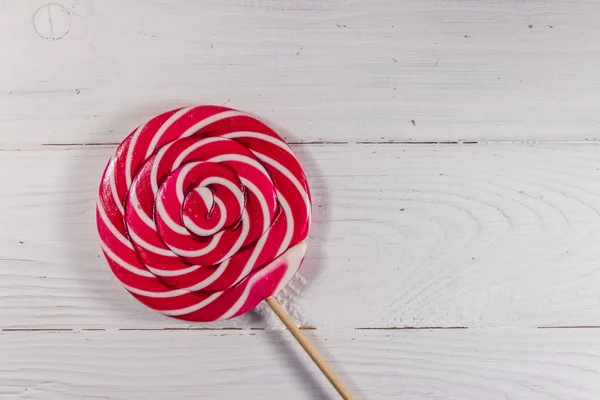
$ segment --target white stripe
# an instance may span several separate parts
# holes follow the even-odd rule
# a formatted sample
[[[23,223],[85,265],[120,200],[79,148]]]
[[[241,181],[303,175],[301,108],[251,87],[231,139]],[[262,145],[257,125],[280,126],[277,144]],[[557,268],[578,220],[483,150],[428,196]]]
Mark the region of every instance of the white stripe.
[[[155,278],[153,274],[145,270],[140,269],[126,262],[119,257],[101,240],[101,246],[106,255],[113,261],[125,269],[139,276]]]
[[[205,207],[207,210],[211,210],[213,206],[214,202],[213,198],[214,196],[211,190],[207,187],[203,185],[200,185],[192,191],[196,192],[199,195],[203,202]]]
[[[263,133],[246,131],[240,131],[238,132],[234,132],[222,135],[221,137],[231,139],[247,137],[252,138],[263,140],[276,145],[287,152],[291,155],[297,160],[296,156],[291,149],[285,142],[278,138],[273,137]]]
[[[219,221],[216,226],[211,229],[204,229],[198,226],[188,217],[184,215],[183,217],[184,225],[191,231],[197,235],[207,237],[205,236],[210,236],[218,232],[222,229],[225,224],[226,219],[227,215],[227,211],[225,206],[223,202],[217,196],[214,199],[220,210],[220,217]],[[208,188],[204,188],[208,190]]]
[[[279,191],[277,191],[278,200],[285,214],[287,223],[286,232],[280,247],[277,252],[276,256],[281,255],[288,247],[291,241],[293,235],[294,229],[294,221],[292,211],[287,200],[283,197]]]
[[[172,166],[172,171],[178,168],[186,157],[192,152],[197,149],[205,145],[216,142],[223,142],[227,140],[220,137],[210,137],[201,140],[195,143],[183,150],[175,160]]]
[[[162,147],[156,155],[154,160],[152,164],[150,178],[151,185],[154,197],[158,191],[158,185],[157,174],[159,165],[164,155],[174,142],[172,142]]]
[[[135,294],[147,297],[154,298],[170,298],[179,296],[190,293],[182,289],[179,289],[162,292],[155,292],[147,291],[135,288],[126,284],[122,283],[125,288],[129,291]]]
[[[99,212],[101,218],[104,223],[108,228],[113,235],[123,244],[129,248],[133,250],[133,246],[130,241],[130,240],[125,237],[122,233],[117,230],[108,217],[103,207],[102,200],[99,198],[97,202],[97,208]]]
[[[242,222],[241,220],[242,227],[242,231],[239,238],[226,255],[222,257],[221,261],[226,260],[230,258],[239,251],[243,244],[249,232],[249,219],[247,214],[244,210],[242,213]]]
[[[255,282],[262,279],[268,272],[271,272],[269,267],[273,264],[271,263],[259,271],[249,279],[249,281],[242,294],[232,306],[231,308],[221,315],[218,319],[226,319],[230,318],[244,305]]]
[[[207,278],[192,286],[183,289],[185,290],[192,291],[197,291],[202,289],[206,287],[211,284],[219,278],[227,268],[228,264],[229,264],[230,260],[226,260],[220,264],[218,268]]]
[[[256,196],[260,204],[263,215],[263,228],[262,233],[265,233],[271,224],[271,220],[270,217],[267,203],[265,198],[262,192],[251,182],[245,178],[241,178],[240,180],[244,186],[250,189]]]
[[[132,164],[133,151],[139,136],[142,130],[146,126],[143,124],[138,127],[134,132],[127,151],[125,166],[125,170],[126,186],[129,187],[131,186],[132,178],[131,164]]]
[[[261,252],[264,247],[264,245],[269,236],[269,232],[261,237],[256,243],[254,247],[251,255],[235,282],[232,286],[238,283],[249,274],[252,270],[253,265],[256,261]]]
[[[124,215],[124,208],[120,199],[118,193],[116,186],[115,175],[115,170],[116,166],[114,163],[114,157],[109,162],[109,167],[106,172],[109,176],[109,182],[111,190],[111,193],[115,203],[120,211],[121,215]]]
[[[254,279],[260,272],[251,278],[249,283],[245,288],[242,294],[232,306],[232,307],[220,316],[217,320],[222,320],[231,318],[242,306],[246,301],[249,295],[251,287],[254,281]]]
[[[264,166],[254,159],[250,157],[236,154],[227,154],[223,155],[217,156],[206,161],[213,162],[217,163],[222,162],[232,161],[245,163],[252,166],[257,169],[267,177],[271,180],[270,176],[264,167]]]
[[[201,164],[201,162],[193,162],[188,164],[187,164],[180,170],[176,180],[176,192],[177,198],[180,204],[184,203],[184,199],[183,184],[185,179],[190,170],[196,166]]]
[[[180,249],[171,245],[168,242],[167,245],[171,250],[174,253],[180,256],[185,257],[199,257],[207,254],[216,248],[224,232],[220,232],[212,237],[210,243],[205,247],[201,249],[197,250],[186,250]]]
[[[172,219],[165,209],[163,201],[162,196],[158,195],[156,202],[156,209],[159,215],[163,220],[169,229],[181,235],[191,236],[186,228],[178,224],[174,221]]]
[[[219,317],[218,320],[226,319],[230,318],[238,312],[240,308],[244,305],[255,282],[260,280],[273,269],[283,263],[286,265],[286,271],[284,275],[281,279],[275,291],[276,292],[286,285],[297,270],[306,250],[306,246],[305,242],[300,242],[299,244],[290,249],[283,255],[273,261],[250,278],[250,279],[242,294],[233,306]]]
[[[167,277],[171,277],[184,275],[197,270],[202,267],[199,265],[194,265],[187,268],[180,269],[176,270],[167,270],[155,268],[150,266],[146,265],[146,268],[150,271],[156,276]]]
[[[295,274],[298,270],[307,250],[307,245],[305,241],[303,241],[286,251],[285,255],[287,268],[286,272],[280,281],[275,293],[282,289],[290,280]]]
[[[272,166],[278,170],[292,182],[301,195],[308,209],[310,209],[310,203],[308,194],[296,177],[284,166],[275,160],[261,153],[253,152],[259,159],[263,161]]]
[[[155,246],[148,243],[142,239],[135,233],[133,229],[129,230],[129,234],[134,242],[141,247],[156,254],[171,257],[176,257],[176,255],[168,249],[160,248]]]
[[[244,201],[243,194],[239,188],[233,183],[221,177],[210,177],[200,182],[199,187],[195,189],[197,191],[201,189],[211,190],[205,186],[212,184],[219,184],[230,190],[235,196],[241,211]],[[217,227],[207,230],[199,227],[187,216],[183,216],[184,225],[194,233],[201,236],[209,236],[219,231],[224,225],[226,217],[226,208],[222,201],[219,200],[218,204],[221,209],[221,218]],[[176,181],[176,191],[179,204],[183,203],[185,199],[183,188],[183,184],[188,173],[195,167],[204,162],[194,162],[185,165],[180,171]],[[157,204],[157,210],[163,218],[168,226],[174,231],[180,234],[189,235],[187,231],[171,219],[164,208],[162,198],[159,194]],[[206,204],[207,210],[211,204],[206,203],[204,196],[199,192]],[[263,199],[266,208],[266,200]]]
[[[185,315],[203,308],[211,303],[224,293],[222,292],[217,292],[200,302],[194,305],[185,308],[174,310],[161,310],[160,312],[165,315],[170,316],[178,316]]]
[[[198,122],[186,130],[179,138],[184,138],[190,136],[198,131],[203,128],[213,123],[224,119],[238,116],[242,116],[247,115],[237,111],[232,110],[230,111],[226,111],[213,115]]]
[[[225,232],[221,232],[212,237],[211,241],[208,246],[202,249],[191,251],[179,249],[172,246],[168,246],[173,250],[174,253],[184,257],[198,257],[207,254],[215,248]],[[242,230],[238,239],[227,254],[223,257],[217,263],[228,259],[241,248],[249,232],[249,220],[246,212],[244,211],[242,215]]]
[[[223,178],[219,177],[209,177],[200,182],[199,186],[204,187],[213,184],[218,184],[223,186],[230,190],[234,195],[239,204],[240,210],[244,208],[244,195],[240,189],[235,183]]]
[[[144,223],[149,227],[154,230],[156,230],[156,226],[154,222],[146,213],[141,210],[142,209],[141,204],[137,196],[136,187],[135,185],[129,189],[130,194],[129,201],[132,205],[135,212]]]
[[[148,158],[153,152],[158,142],[164,133],[173,123],[196,106],[187,107],[183,108],[176,112],[167,119],[161,126],[154,136],[148,148],[145,158]]]

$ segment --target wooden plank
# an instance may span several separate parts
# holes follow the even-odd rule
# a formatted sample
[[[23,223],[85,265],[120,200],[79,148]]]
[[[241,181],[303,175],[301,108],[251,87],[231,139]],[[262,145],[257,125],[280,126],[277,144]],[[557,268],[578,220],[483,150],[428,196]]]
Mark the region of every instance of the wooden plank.
[[[271,398],[332,400],[339,398],[286,331],[188,331],[104,332],[50,333],[0,333],[0,399],[80,400],[101,398],[109,400],[126,399],[258,399]],[[512,399],[593,399],[600,389],[600,339],[596,330],[533,330],[403,331],[312,331],[308,333],[359,399],[487,399],[491,400]]]
[[[600,4],[596,1],[567,2],[558,0],[540,2],[403,0],[345,1],[250,0],[220,1],[65,0],[48,8],[42,0],[25,1],[3,1],[0,28],[0,51],[6,61],[0,64],[0,144],[118,142],[137,125],[158,112],[188,104],[226,104],[276,122],[288,139],[296,141],[375,141],[596,140],[599,124],[596,107],[599,102]],[[51,32],[46,12],[54,20]]]
[[[300,325],[332,328],[355,327],[430,327],[481,326],[524,327],[579,325],[600,325],[600,275],[597,268],[600,257],[600,146],[592,144],[491,145],[300,145],[294,147],[307,171],[314,198],[314,220],[307,259],[298,276],[280,297]],[[190,326],[145,309],[126,293],[111,274],[101,256],[95,228],[94,204],[99,177],[114,147],[45,147],[0,152],[0,168],[6,175],[0,203],[0,328],[154,328]],[[280,326],[262,307],[257,313],[223,323],[198,326],[221,327]]]

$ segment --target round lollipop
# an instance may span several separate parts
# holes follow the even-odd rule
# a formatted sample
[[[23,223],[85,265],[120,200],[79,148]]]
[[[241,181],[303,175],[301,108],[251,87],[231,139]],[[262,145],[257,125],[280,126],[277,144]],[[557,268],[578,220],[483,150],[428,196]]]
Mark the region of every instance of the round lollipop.
[[[232,109],[218,106],[199,106],[178,109],[161,114],[135,129],[119,146],[107,165],[100,185],[97,206],[97,224],[104,254],[113,273],[133,296],[149,307],[165,315],[191,321],[205,322],[231,318],[249,311],[265,299],[345,399],[352,397],[272,296],[289,281],[298,269],[304,257],[310,223],[311,201],[307,180],[299,162],[285,141],[273,130],[256,118]]]

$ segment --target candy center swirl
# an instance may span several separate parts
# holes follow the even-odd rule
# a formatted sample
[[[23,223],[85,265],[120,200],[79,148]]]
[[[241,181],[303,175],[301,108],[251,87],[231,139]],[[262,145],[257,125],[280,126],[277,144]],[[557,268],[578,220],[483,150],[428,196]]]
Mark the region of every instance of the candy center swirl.
[[[100,187],[97,211],[97,222],[104,252],[111,268],[128,291],[146,305],[167,315],[194,321],[209,321],[234,317],[252,309],[261,301],[285,285],[298,268],[304,256],[310,220],[310,195],[304,172],[290,148],[276,132],[255,118],[224,107],[202,106],[174,110],[158,116],[138,128],[124,140],[108,164]]]

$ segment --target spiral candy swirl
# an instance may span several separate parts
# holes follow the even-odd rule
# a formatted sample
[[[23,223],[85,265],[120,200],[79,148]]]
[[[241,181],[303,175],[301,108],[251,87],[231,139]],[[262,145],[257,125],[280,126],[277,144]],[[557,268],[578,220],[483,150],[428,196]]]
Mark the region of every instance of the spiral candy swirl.
[[[304,257],[310,221],[311,198],[305,175],[299,162],[283,139],[273,130],[257,119],[232,109],[216,106],[199,106],[173,110],[160,115],[134,130],[119,146],[104,171],[97,204],[97,224],[104,254],[113,272],[131,294],[144,304],[166,315],[192,321],[211,321],[235,317],[248,311],[285,285],[298,269]]]

